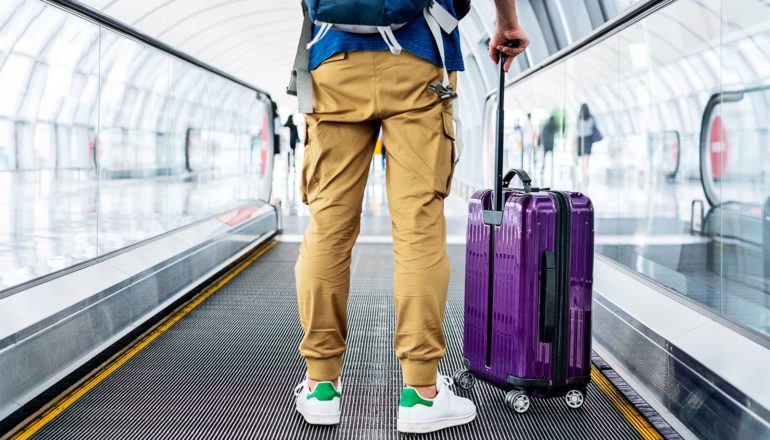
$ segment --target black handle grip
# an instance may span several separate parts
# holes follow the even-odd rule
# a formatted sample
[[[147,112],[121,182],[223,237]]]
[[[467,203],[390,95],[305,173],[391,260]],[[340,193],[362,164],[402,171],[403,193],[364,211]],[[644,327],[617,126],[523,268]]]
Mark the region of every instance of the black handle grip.
[[[510,184],[514,177],[518,176],[523,183],[525,190],[531,189],[531,179],[529,175],[524,170],[520,169],[510,169],[505,175],[503,179],[503,187],[509,187]]]
[[[504,46],[511,48],[515,48],[520,46],[521,42],[521,41],[517,39],[515,40],[510,40],[505,42]],[[499,50],[500,54],[500,60],[501,70],[506,58],[507,58],[507,54]]]
[[[521,43],[521,41],[517,39],[513,40],[508,40],[504,45],[507,47],[513,48],[515,47],[519,47]]]
[[[505,73],[503,69],[507,58],[507,55],[503,52],[499,50],[500,56],[499,62],[500,68],[500,73],[501,77],[504,77]],[[518,40],[512,40],[506,41],[505,46],[511,48],[519,47],[522,41]]]
[[[547,251],[543,253],[541,270],[542,270],[540,301],[540,340],[545,343],[553,342],[555,333],[556,317],[557,308],[556,307],[557,294],[556,279],[556,265],[555,252]]]

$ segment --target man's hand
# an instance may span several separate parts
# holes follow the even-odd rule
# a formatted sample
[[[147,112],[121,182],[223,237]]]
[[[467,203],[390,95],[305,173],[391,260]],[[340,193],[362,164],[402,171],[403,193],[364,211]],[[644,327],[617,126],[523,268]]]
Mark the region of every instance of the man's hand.
[[[503,71],[508,72],[511,64],[514,58],[522,53],[529,46],[529,39],[526,33],[518,24],[510,25],[503,24],[498,17],[498,24],[495,31],[490,40],[489,49],[489,56],[495,63],[499,63],[499,53],[503,51],[506,55],[506,60]],[[518,45],[514,47],[507,47],[504,43],[518,39]]]

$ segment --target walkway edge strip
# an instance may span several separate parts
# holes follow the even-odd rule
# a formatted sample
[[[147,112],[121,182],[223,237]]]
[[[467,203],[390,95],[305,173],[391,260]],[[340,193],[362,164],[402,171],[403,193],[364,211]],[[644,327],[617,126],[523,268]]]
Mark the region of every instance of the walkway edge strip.
[[[184,305],[179,310],[168,317],[138,341],[112,361],[100,368],[97,373],[93,375],[60,400],[52,405],[42,414],[12,436],[12,440],[26,440],[35,434],[48,423],[76,402],[83,396],[170,328],[244,270],[274,246],[277,242],[271,241],[239,265],[221,277],[203,291]]]
[[[591,366],[591,379],[632,426],[641,436],[645,440],[663,440],[664,438],[658,431],[637,409],[601,372],[593,363]]]

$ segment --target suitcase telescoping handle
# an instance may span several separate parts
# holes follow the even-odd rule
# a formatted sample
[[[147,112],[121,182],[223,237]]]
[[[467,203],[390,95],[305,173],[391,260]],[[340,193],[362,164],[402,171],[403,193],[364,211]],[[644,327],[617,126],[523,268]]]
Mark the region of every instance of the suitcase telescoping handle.
[[[503,163],[504,99],[505,77],[504,65],[508,57],[501,51],[499,59],[499,82],[497,94],[497,112],[495,142],[496,146],[495,159],[495,177],[493,199],[493,210],[484,210],[483,215],[485,224],[498,226],[502,224],[502,199],[503,177]],[[507,41],[505,45],[509,47],[516,47],[520,45],[520,40]]]

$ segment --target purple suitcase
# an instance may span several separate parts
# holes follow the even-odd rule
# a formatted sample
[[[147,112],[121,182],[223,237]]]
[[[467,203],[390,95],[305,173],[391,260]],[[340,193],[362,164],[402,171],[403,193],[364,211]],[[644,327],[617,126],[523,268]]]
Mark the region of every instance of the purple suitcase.
[[[467,235],[464,340],[464,369],[454,374],[455,382],[462,388],[472,388],[475,376],[507,390],[505,402],[519,414],[530,408],[530,396],[541,398],[563,396],[570,407],[579,408],[585,400],[585,390],[590,380],[592,276],[593,270],[593,210],[590,200],[580,193],[553,191],[531,187],[529,177],[522,170],[511,170],[503,178],[501,168],[503,96],[498,94],[498,154],[496,158],[497,177],[494,190],[482,190],[473,195],[470,202]],[[518,175],[525,184],[522,190],[503,189]]]

